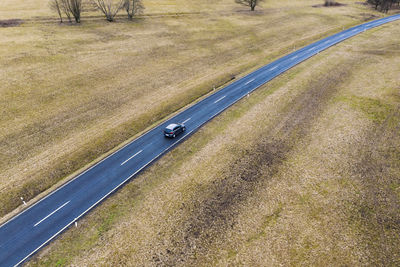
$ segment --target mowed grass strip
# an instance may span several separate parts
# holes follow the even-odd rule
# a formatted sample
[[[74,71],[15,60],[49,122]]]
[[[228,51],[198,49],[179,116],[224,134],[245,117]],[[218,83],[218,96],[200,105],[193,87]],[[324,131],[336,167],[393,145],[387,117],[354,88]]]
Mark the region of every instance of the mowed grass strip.
[[[262,65],[298,47],[349,26],[359,23],[375,14],[372,10],[351,1],[345,1],[349,6],[329,9],[313,8],[310,1],[281,1],[276,6],[268,2],[253,14],[229,0],[218,1],[212,5],[207,1],[144,1],[149,15],[186,12],[185,16],[147,16],[128,22],[121,16],[116,24],[88,18],[80,25],[69,26],[43,20],[51,15],[41,0],[32,0],[28,2],[8,1],[0,8],[0,13],[14,14],[16,18],[27,20],[20,27],[1,28],[0,53],[1,104],[0,136],[0,217],[21,205],[20,197],[29,200],[60,182],[70,178],[72,174],[171,113],[185,106],[236,76]]]
[[[168,154],[78,223],[78,228],[71,229],[33,259],[28,266],[75,265],[118,265],[147,266],[151,265],[208,266],[262,266],[301,265],[310,266],[333,265],[398,265],[400,197],[400,137],[398,133],[400,125],[399,63],[400,51],[400,36],[394,35],[400,23],[396,22],[365,33],[328,50],[289,71],[244,99],[211,122],[183,144]]]

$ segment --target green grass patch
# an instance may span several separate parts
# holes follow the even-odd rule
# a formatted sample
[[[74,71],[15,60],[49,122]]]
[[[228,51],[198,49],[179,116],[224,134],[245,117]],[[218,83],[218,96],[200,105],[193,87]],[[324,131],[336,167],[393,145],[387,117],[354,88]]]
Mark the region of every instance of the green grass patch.
[[[354,95],[350,96],[343,96],[336,99],[336,100],[344,102],[350,105],[354,109],[358,110],[362,112],[371,120],[376,123],[380,123],[384,122],[393,111],[393,106],[384,102],[380,100],[366,97],[361,97],[359,96]]]

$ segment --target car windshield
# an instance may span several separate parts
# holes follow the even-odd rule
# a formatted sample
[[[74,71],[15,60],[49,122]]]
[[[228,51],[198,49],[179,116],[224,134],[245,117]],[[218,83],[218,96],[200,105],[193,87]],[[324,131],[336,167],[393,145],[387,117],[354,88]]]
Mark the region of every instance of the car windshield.
[[[167,126],[166,128],[167,132],[168,130],[171,131],[179,125],[176,124],[171,124]]]

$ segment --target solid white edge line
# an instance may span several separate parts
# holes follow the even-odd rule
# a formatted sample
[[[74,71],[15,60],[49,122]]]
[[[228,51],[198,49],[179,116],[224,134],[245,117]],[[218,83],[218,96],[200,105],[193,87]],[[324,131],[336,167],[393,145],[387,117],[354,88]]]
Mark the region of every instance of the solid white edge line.
[[[245,83],[245,85],[247,85],[255,80],[256,79],[251,79],[251,80]]]
[[[122,163],[120,166],[124,165],[126,163],[138,155],[144,151],[142,150],[141,150],[135,154]]]
[[[41,220],[34,225],[34,227],[35,227],[44,221],[55,213],[59,210],[61,209],[69,203],[71,202],[69,201],[65,203],[55,210]]]
[[[191,118],[188,119],[182,122],[182,124],[184,124],[191,120]]]
[[[22,260],[15,265],[13,267],[17,266],[28,258],[50,241],[56,236],[68,227],[82,216],[93,207],[96,205],[109,195],[116,189],[139,172],[144,168],[146,167],[156,159],[167,150],[170,149],[171,145],[170,147],[165,150],[137,171],[127,179],[111,191],[101,199],[94,204],[84,212],[68,224],[58,232],[54,235],[51,237],[41,245]],[[222,110],[209,119],[210,120],[219,114],[227,108],[233,105],[244,97],[245,95],[240,98],[232,103],[232,104],[228,106],[223,110]],[[185,135],[180,139],[172,145],[173,146],[174,145],[188,135],[194,131],[192,130]],[[250,93],[262,86],[264,84],[261,84],[250,91],[247,93]],[[198,128],[200,128],[205,123],[209,121],[207,121],[201,124],[200,124]],[[119,150],[113,153],[114,154],[119,151]],[[280,75],[278,75],[273,78],[275,78]],[[137,140],[135,140],[131,142],[131,143],[135,141]],[[126,146],[130,144],[129,142]],[[295,64],[293,67],[296,66]]]
[[[222,97],[215,101],[214,104],[218,103],[219,102],[225,98],[226,96],[226,95]]]

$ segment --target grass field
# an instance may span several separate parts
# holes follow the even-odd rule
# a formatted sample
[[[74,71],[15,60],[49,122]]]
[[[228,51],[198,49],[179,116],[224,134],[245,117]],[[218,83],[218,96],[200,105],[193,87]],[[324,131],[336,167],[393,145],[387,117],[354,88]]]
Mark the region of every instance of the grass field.
[[[100,266],[283,266],[398,266],[400,262],[399,248],[400,192],[400,79],[400,37],[397,33],[400,21],[361,34],[310,59],[264,86],[211,122],[183,144],[168,154],[82,220],[34,258],[27,266]]]
[[[0,217],[21,206],[20,196],[27,201],[71,178],[75,173],[117,146],[178,109],[190,103],[230,80],[232,76],[239,76],[301,46],[350,26],[380,15],[367,7],[352,1],[341,1],[348,6],[333,8],[315,8],[311,6],[320,2],[310,0],[267,2],[253,13],[229,0],[212,1],[202,0],[145,0],[145,16],[128,23],[123,15],[113,24],[91,13],[84,14],[81,25],[58,25],[55,14],[49,12],[46,0],[5,0],[0,7],[0,19],[20,19],[24,22],[18,27],[0,28],[0,78],[2,82],[0,86]]]

